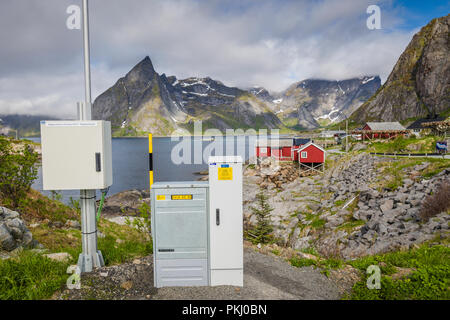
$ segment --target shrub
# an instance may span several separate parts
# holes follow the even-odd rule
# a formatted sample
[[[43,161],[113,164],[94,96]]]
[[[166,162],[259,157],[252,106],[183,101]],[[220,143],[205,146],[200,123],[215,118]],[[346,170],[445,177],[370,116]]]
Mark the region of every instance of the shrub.
[[[450,208],[450,184],[447,182],[443,182],[438,188],[437,192],[427,197],[423,203],[420,212],[420,216],[423,221],[427,221],[429,218],[433,217],[442,212],[444,212]]]
[[[139,218],[135,217],[132,221],[127,217],[126,219],[126,223],[128,226],[136,228],[139,232],[149,235],[150,235],[151,229],[151,210],[150,205],[145,202],[143,202],[139,205],[138,210],[138,214]]]
[[[253,207],[251,208],[253,212],[257,218],[257,223],[255,227],[251,230],[246,233],[251,237],[250,241],[255,244],[262,243],[262,244],[267,243],[273,239],[272,234],[273,228],[270,223],[269,216],[270,212],[273,210],[267,202],[267,196],[265,196],[262,190],[256,195],[257,207]]]
[[[0,138],[0,194],[2,197],[5,204],[10,204],[13,208],[17,208],[21,199],[25,197],[37,175],[37,169],[38,155],[29,145],[25,145],[21,150],[16,150],[15,151],[10,139],[4,138]]]
[[[74,210],[79,214],[81,214],[80,200],[77,200],[72,197],[69,198],[69,203],[70,207]]]

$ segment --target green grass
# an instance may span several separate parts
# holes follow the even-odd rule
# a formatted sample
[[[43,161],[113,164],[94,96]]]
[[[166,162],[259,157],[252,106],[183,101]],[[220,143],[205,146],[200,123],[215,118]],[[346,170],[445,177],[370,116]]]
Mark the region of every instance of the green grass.
[[[325,220],[320,218],[320,214],[307,213],[303,212],[297,212],[305,215],[305,216],[306,221],[307,220],[312,222],[308,225],[316,229],[321,228],[325,225],[326,221]],[[303,227],[305,227],[304,225]]]
[[[316,266],[316,261],[311,259],[305,259],[295,256],[290,259],[289,260],[289,261],[292,266],[300,268],[300,267],[304,267],[311,266],[311,265]]]
[[[148,255],[152,253],[153,249],[151,241],[147,241],[145,242],[137,240],[130,240],[119,243],[116,242],[116,238],[108,234],[105,238],[100,238],[98,242],[98,247],[102,252],[102,254],[105,260],[105,264],[108,265],[123,263],[137,257]]]
[[[367,257],[349,262],[350,265],[360,270],[363,275],[363,279],[355,284],[349,299],[362,300],[427,300],[450,299],[450,248],[446,245],[438,245],[432,246],[424,244],[418,248],[406,251],[402,251]],[[367,277],[366,270],[371,265],[379,265],[381,270],[381,289],[368,289],[366,285]],[[396,272],[396,267],[407,268],[412,268],[415,270],[407,277],[395,280],[390,276]]]
[[[346,222],[336,228],[339,230],[344,230],[348,232],[346,233],[350,233],[352,232],[354,228],[364,225],[366,222],[363,220],[355,220],[353,217],[349,220],[351,221]]]
[[[392,140],[382,140],[370,143],[367,150],[368,152],[385,153],[431,153],[435,152],[435,147],[438,137],[430,136],[421,138],[417,138],[414,136],[407,138],[401,136],[397,138]],[[418,146],[418,150],[407,149],[412,146],[414,145]]]
[[[58,252],[66,252],[71,255],[71,259],[65,263],[53,261],[29,250],[22,251],[17,257],[4,260],[0,260],[0,299],[45,299],[50,297],[54,292],[62,287],[69,276],[66,272],[67,268],[70,264],[75,264],[81,251],[81,234],[79,230],[69,229],[56,229],[43,225],[38,228],[31,229],[34,237],[47,248],[49,253]],[[106,236],[98,239],[98,248],[102,253],[107,266],[126,262],[138,257],[146,256],[153,252],[152,242],[142,233],[128,226],[121,226],[105,220],[101,220],[99,230]]]
[[[319,228],[323,227],[325,225],[326,221],[323,219],[317,218],[319,219],[314,219],[311,224],[311,227],[316,228],[316,229]]]
[[[422,174],[423,178],[429,178],[439,173],[443,170],[450,167],[450,160],[448,159],[429,158],[424,161],[427,161],[431,163],[430,166],[426,168]]]
[[[77,220],[79,216],[76,210],[66,205],[59,201],[51,199],[42,195],[37,191],[32,189],[28,192],[27,196],[19,201],[19,208],[16,210],[21,213],[21,218],[29,223],[38,220],[48,219],[51,221],[58,221],[64,223],[68,220]],[[6,200],[0,198],[0,199],[0,204]]]
[[[5,260],[0,260],[0,299],[45,299],[50,297],[54,292],[62,287],[69,275],[66,271],[68,266],[76,263],[81,252],[81,230],[51,227],[43,219],[47,219],[52,222],[59,221],[63,223],[68,220],[78,218],[76,211],[58,201],[47,198],[32,190],[21,203],[22,218],[28,222],[39,221],[39,226],[30,229],[34,238],[46,248],[46,253],[68,252],[72,258],[66,263],[56,262],[30,250],[24,250],[15,257]],[[141,232],[129,226],[119,225],[101,218],[98,228],[104,237],[98,237],[98,248],[102,253],[106,265],[120,264],[133,259],[151,254],[153,250],[151,238],[147,232]]]
[[[106,237],[98,237],[98,247],[102,252],[106,265],[111,265],[123,263],[137,257],[141,257],[151,254],[153,251],[152,243],[148,236],[128,226],[122,226],[106,220],[100,220],[99,229]],[[46,247],[49,252],[68,252],[72,257],[72,262],[75,263],[81,251],[81,234],[80,230],[68,229],[58,229],[50,228],[46,225],[42,225],[37,229],[32,229],[33,237]]]
[[[272,249],[271,252],[276,255],[279,256],[281,255],[281,251],[277,249]]]
[[[67,263],[53,261],[38,254],[27,251],[18,254],[18,257],[5,260],[0,260],[0,300],[28,300],[45,299],[51,297],[53,293],[63,285],[69,276],[66,271],[69,264]]]
[[[318,254],[317,250],[313,247],[310,247],[306,248],[299,250],[304,253],[312,254],[313,255],[318,256]]]
[[[429,178],[439,173],[446,168],[450,167],[450,159],[430,158],[400,158],[394,161],[380,163],[379,166],[383,168],[382,174],[380,176],[379,186],[381,190],[384,187],[390,188],[391,190],[395,190],[403,184],[403,179],[407,176],[403,169],[405,169],[427,162],[429,163],[429,166],[419,173],[424,178]]]
[[[328,277],[331,269],[338,269],[343,267],[345,263],[342,259],[336,258],[321,259],[315,260],[311,259],[301,258],[297,256],[294,256],[288,260],[291,265],[299,268],[311,266],[321,269],[321,272]]]

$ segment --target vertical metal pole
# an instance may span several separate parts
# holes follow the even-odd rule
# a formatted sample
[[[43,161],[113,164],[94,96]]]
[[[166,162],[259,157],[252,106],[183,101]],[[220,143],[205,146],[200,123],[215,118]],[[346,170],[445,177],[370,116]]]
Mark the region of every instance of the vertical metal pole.
[[[346,147],[346,152],[348,152],[348,120],[346,120],[346,145],[345,149]]]
[[[84,65],[85,87],[85,114],[86,120],[91,120],[91,85],[90,62],[90,51],[89,28],[89,19],[88,4],[88,0],[83,0],[83,38],[84,60]]]
[[[81,272],[91,272],[96,267],[104,266],[104,261],[101,252],[97,248],[97,233],[96,210],[96,206],[95,202],[96,198],[96,194],[95,190],[80,190],[80,198],[82,233],[82,252],[79,257],[78,264]],[[79,120],[91,120],[91,89],[90,66],[89,26],[88,5],[88,0],[83,0],[83,37],[84,59],[85,87],[85,102],[81,108],[79,107]]]

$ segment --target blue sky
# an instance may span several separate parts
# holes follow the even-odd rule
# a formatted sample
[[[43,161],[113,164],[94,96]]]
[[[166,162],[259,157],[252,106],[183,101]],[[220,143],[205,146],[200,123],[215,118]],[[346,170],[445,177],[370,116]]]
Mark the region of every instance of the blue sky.
[[[395,0],[393,3],[393,7],[401,10],[402,14],[403,22],[397,27],[410,30],[412,29],[419,28],[425,25],[434,18],[440,17],[450,13],[450,1],[446,0]]]
[[[242,87],[262,86],[273,92],[284,90],[294,82],[310,78],[334,80],[342,80],[356,77],[379,75],[384,82],[395,64],[415,33],[432,19],[447,15],[450,10],[450,0],[211,0],[90,0],[91,49],[93,97],[97,96],[110,87],[146,56],[150,57],[157,72],[183,79],[191,76],[208,77],[222,81],[225,85]],[[83,99],[83,79],[82,34],[80,30],[66,29],[67,9],[69,5],[81,5],[82,0],[0,0],[0,113],[51,114],[63,117],[75,116],[75,103]],[[368,30],[366,23],[368,6],[374,4],[381,6],[381,30]]]

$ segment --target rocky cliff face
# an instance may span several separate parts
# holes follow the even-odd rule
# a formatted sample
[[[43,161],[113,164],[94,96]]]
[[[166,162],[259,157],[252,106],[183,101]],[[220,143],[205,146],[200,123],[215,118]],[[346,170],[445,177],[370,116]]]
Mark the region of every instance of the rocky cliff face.
[[[274,102],[274,110],[286,125],[305,129],[309,129],[334,122],[343,120],[359,107],[373,95],[381,85],[381,79],[377,76],[372,76],[338,81],[334,81],[310,79],[295,83],[286,90],[280,94]]]
[[[119,79],[116,84],[100,95],[95,101],[93,107],[93,119],[109,120],[112,124],[112,129],[114,134],[123,135],[127,135],[135,133],[139,134],[141,131],[145,131],[163,134],[168,134],[175,129],[175,125],[176,121],[182,121],[186,117],[182,106],[176,104],[171,98],[172,93],[167,89],[166,78],[158,75],[155,71],[149,57],[147,57],[138,64],[124,77]]]
[[[438,114],[446,112],[450,109],[450,40],[449,33],[450,15],[433,20],[416,34],[399,59],[386,82],[378,92],[352,115],[353,120],[360,123],[370,120],[391,121],[400,121],[432,114]]]
[[[111,121],[114,135],[139,135],[149,132],[162,135],[169,135],[178,128],[186,129],[192,132],[195,120],[203,120],[203,129],[214,128],[221,130],[231,128],[277,128],[283,125],[279,120],[263,102],[245,91],[234,87],[229,87],[218,81],[208,78],[191,78],[180,80],[173,76],[168,77],[164,74],[160,75],[155,71],[150,58],[148,56],[138,64],[124,77],[118,80],[115,85],[107,90],[96,99],[93,106],[93,118]]]

